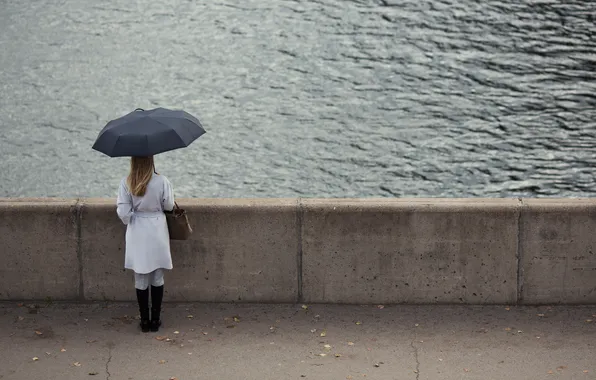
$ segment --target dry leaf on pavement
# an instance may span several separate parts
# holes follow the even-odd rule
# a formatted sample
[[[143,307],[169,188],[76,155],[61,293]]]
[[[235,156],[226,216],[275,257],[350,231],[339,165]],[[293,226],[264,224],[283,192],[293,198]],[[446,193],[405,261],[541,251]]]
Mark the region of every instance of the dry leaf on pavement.
[[[357,320],[356,325],[360,325],[363,323],[359,321],[358,322]]]
[[[318,329],[311,329],[311,333],[315,333],[317,330]]]
[[[384,309],[384,305],[377,305],[377,308],[380,309]]]
[[[330,350],[332,348],[331,345],[327,344],[325,344],[324,347],[325,349]]]
[[[511,331],[512,329],[508,327],[503,330],[507,331]]]
[[[506,307],[505,310],[510,311],[510,307]]]
[[[190,319],[194,318],[194,316],[192,315],[187,315],[187,318]]]
[[[308,308],[308,306],[306,305],[302,305],[302,309],[307,310]]]
[[[338,358],[342,356],[341,354],[335,354],[335,357]]]
[[[586,370],[583,370],[583,373],[587,373],[590,371]]]
[[[240,318],[236,316],[234,316],[233,319],[235,322],[240,322]]]
[[[470,369],[466,368],[464,368],[464,372],[470,372]]]
[[[589,323],[593,322],[593,320],[592,319],[588,319],[584,322]]]
[[[321,353],[317,355],[323,357],[324,357],[328,355],[325,353]]]
[[[543,317],[546,315],[542,313],[538,314],[537,315],[537,316],[542,317]]]
[[[80,367],[81,365],[81,363],[79,362],[75,362],[74,361],[73,366]]]
[[[43,333],[43,332],[37,330],[36,329],[35,334],[39,336],[44,334]]]
[[[168,338],[165,336],[158,336],[154,338],[159,341],[162,341]]]
[[[348,342],[348,346],[354,346],[354,342]]]
[[[175,377],[172,377],[168,380],[179,380]]]
[[[37,357],[33,357],[32,359],[33,361],[37,361],[40,359]]]
[[[568,368],[567,367],[567,366],[562,365],[562,366],[557,367],[557,370],[561,371]]]
[[[159,364],[164,364],[167,362],[165,360],[161,360],[160,359]]]
[[[66,352],[67,350],[64,348],[63,347],[60,351],[62,352]]]
[[[174,331],[174,334],[179,334],[179,331]]]
[[[326,337],[326,331],[324,331],[320,333],[321,338],[322,337]]]

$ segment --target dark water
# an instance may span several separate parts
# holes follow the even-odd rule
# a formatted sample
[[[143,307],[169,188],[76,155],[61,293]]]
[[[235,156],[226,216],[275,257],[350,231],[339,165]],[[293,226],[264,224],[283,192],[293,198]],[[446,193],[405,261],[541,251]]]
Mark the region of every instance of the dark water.
[[[107,158],[89,148],[105,123],[138,107],[180,107],[200,117],[209,133],[185,150],[167,153],[157,159],[158,170],[170,177],[179,196],[206,197],[344,197],[399,196],[490,197],[529,196],[596,196],[594,169],[596,162],[596,1],[464,0],[441,1],[435,0],[334,0],[152,1],[0,0],[0,196],[114,196],[119,179],[127,171],[127,160]]]

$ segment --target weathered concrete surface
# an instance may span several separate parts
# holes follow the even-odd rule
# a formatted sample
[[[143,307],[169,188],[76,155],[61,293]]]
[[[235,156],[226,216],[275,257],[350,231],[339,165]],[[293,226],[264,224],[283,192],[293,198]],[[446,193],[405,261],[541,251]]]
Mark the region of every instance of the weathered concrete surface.
[[[6,201],[0,202],[0,299],[7,300],[16,299],[45,299],[76,300],[79,295],[79,268],[77,254],[77,214],[74,200],[36,201]]]
[[[389,306],[382,309],[372,306],[310,305],[306,311],[299,305],[167,304],[163,313],[165,327],[157,334],[142,334],[133,318],[137,312],[135,304],[55,305],[32,310],[12,304],[0,304],[0,380],[40,379],[105,379],[114,380],[169,379],[174,377],[180,380],[195,379],[368,379],[471,380],[502,379],[523,380],[546,379],[593,379],[596,375],[596,323],[585,320],[596,320],[595,307],[513,307],[509,310],[496,306]],[[171,340],[157,340],[158,335]]]
[[[528,304],[555,303],[567,303],[596,304],[596,202],[588,200],[574,199],[539,200],[523,199],[524,206],[521,221],[520,240],[521,244],[520,251],[522,258],[521,274],[522,284],[521,302]]]
[[[517,200],[466,200],[411,199],[405,200],[371,199],[347,200],[304,200],[302,206],[303,293],[305,302],[336,303],[467,303],[473,304],[515,303],[517,290],[517,237],[520,206]]]
[[[298,291],[297,255],[298,249],[298,233],[296,201],[279,199],[263,200],[244,200],[179,200],[180,207],[187,209],[194,232],[189,241],[171,241],[174,271],[166,275],[166,299],[173,301],[221,301],[270,302],[296,302]],[[125,227],[116,216],[114,202],[102,200],[85,200],[82,215],[82,239],[83,277],[85,285],[85,298],[91,300],[134,300],[135,296],[131,272],[123,272],[124,254],[124,235]]]

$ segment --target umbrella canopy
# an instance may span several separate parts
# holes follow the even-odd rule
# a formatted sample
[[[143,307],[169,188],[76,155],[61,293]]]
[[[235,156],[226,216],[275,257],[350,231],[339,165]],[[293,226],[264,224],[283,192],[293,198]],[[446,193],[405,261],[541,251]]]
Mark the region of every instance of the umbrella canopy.
[[[94,149],[112,157],[134,156],[143,157],[155,155],[159,153],[186,147],[206,132],[197,118],[184,111],[160,108],[149,110],[138,109],[120,118],[111,121],[103,128],[93,146]]]

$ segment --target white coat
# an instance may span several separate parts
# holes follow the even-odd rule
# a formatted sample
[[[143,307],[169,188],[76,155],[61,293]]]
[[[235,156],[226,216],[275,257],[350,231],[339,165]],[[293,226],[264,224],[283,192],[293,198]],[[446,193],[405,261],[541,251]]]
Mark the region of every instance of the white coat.
[[[121,182],[119,188],[117,202],[117,213],[119,217],[126,226],[125,263],[125,268],[130,269],[139,274],[145,274],[161,268],[166,269],[172,269],[169,234],[164,210],[169,211],[174,208],[174,197],[172,187],[168,179],[162,175],[154,174],[149,183],[145,194],[140,197],[130,194],[125,177]]]

